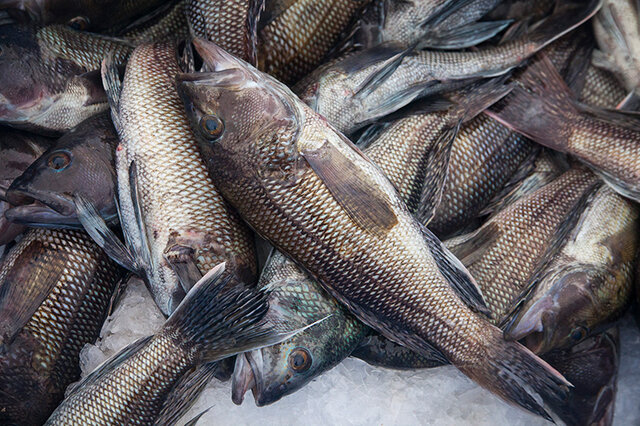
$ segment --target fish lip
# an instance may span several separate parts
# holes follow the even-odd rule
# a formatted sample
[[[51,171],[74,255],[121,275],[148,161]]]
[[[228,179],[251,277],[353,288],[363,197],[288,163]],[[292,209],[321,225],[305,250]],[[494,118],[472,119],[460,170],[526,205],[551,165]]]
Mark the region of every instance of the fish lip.
[[[43,197],[38,197],[38,194],[18,189],[10,189],[5,193],[6,200],[13,206],[5,212],[5,217],[12,222],[22,224],[53,224],[70,225],[79,224],[75,219],[75,211],[72,200],[60,194],[54,194],[53,199],[60,202],[57,204],[50,200],[43,199]]]
[[[258,402],[258,395],[262,394],[264,386],[263,377],[263,361],[261,349],[237,355],[236,364],[233,374],[232,385],[232,401],[237,405],[241,405],[244,399],[244,396],[250,388],[257,406],[262,406]]]

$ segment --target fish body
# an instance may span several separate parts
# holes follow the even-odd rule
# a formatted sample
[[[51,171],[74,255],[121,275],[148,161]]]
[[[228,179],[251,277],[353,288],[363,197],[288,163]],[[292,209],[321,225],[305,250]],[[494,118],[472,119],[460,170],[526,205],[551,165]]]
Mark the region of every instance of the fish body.
[[[594,56],[594,63],[598,66],[613,72],[628,91],[640,92],[640,10],[638,4],[633,0],[604,0],[602,8],[593,21],[593,26],[596,39],[600,48]]]
[[[517,87],[501,102],[487,111],[490,115],[509,127],[541,144],[558,151],[570,154],[592,168],[610,185],[622,195],[636,200],[640,199],[640,156],[637,152],[640,146],[640,123],[635,116],[619,112],[589,107],[576,101],[553,66],[545,57],[529,66],[522,79],[524,87]]]
[[[92,201],[103,218],[111,223],[117,220],[117,212],[115,203],[116,185],[114,162],[115,148],[118,142],[118,137],[108,114],[102,113],[86,120],[60,138],[19,176],[13,182],[7,192],[7,198],[15,207],[6,213],[8,218],[15,222],[35,226],[66,227],[82,228],[78,220],[72,196],[79,194]]]
[[[180,76],[179,89],[194,129],[202,119],[214,118],[225,125],[225,131],[212,139],[199,132],[200,146],[209,168],[227,199],[256,231],[304,267],[334,296],[362,321],[387,337],[424,355],[433,353],[434,347],[463,372],[498,395],[542,415],[545,411],[518,383],[498,373],[506,369],[547,398],[555,398],[564,393],[564,381],[556,372],[517,343],[504,341],[500,330],[490,325],[477,311],[483,310],[483,302],[467,272],[428,230],[422,228],[411,216],[392,185],[377,167],[320,116],[295,97],[285,86],[226,53],[215,45],[198,40],[195,47],[213,72],[207,75]]]
[[[189,407],[210,376],[209,371],[195,368],[203,364],[225,358],[239,352],[277,343],[296,332],[286,324],[286,315],[269,310],[267,294],[233,281],[232,277],[224,272],[224,265],[220,265],[207,273],[196,285],[157,334],[139,340],[125,348],[77,384],[47,421],[48,425],[80,425],[92,422],[107,425],[115,425],[131,422],[141,424],[174,424]],[[215,372],[215,363],[211,367]]]
[[[62,25],[39,27],[17,23],[3,23],[0,28],[0,122],[18,128],[47,135],[60,135],[91,116],[108,109],[107,100],[97,71],[105,54],[112,52],[118,63],[122,63],[131,51],[131,46],[125,41],[95,34],[81,32]]]
[[[278,251],[274,251],[268,261],[258,283],[258,288],[270,290],[270,306],[282,306],[296,313],[298,317],[308,323],[327,317],[323,322],[299,333],[284,342],[239,356],[234,373],[233,399],[236,403],[240,403],[245,392],[251,387],[256,405],[263,406],[272,403],[304,386],[316,377],[335,366],[349,355],[370,330],[352,315],[305,272]]]
[[[625,97],[626,93],[624,89],[610,72],[593,66],[588,66],[585,78],[585,83],[580,95],[580,100],[588,104],[603,108],[615,108]]]
[[[326,118],[340,131],[349,134],[379,117],[386,115],[413,101],[417,97],[453,89],[474,79],[501,75],[516,67],[525,59],[582,23],[594,14],[599,2],[593,1],[587,6],[577,4],[550,18],[527,35],[494,47],[487,47],[473,51],[456,51],[452,52],[428,50],[407,53],[402,47],[384,45],[351,54],[327,67],[321,68],[294,89],[301,99]]]
[[[0,347],[0,386],[3,396],[0,400],[0,421],[4,424],[42,424],[63,398],[66,387],[80,377],[79,356],[83,347],[97,338],[117,283],[122,277],[122,271],[83,231],[32,229],[9,251],[0,268],[0,290],[2,297],[0,304],[0,328],[2,332]]]
[[[259,32],[257,67],[261,70],[273,76],[286,83],[294,83],[317,67],[337,41],[352,19],[361,8],[371,0],[330,0],[319,2],[312,0],[299,0],[285,4],[281,3],[273,7],[267,7],[271,12],[271,16],[267,16],[267,21],[261,25]]]
[[[188,0],[186,6],[189,25],[193,36],[203,38],[214,42],[230,53],[255,65],[257,59],[256,52],[258,22],[261,10],[264,6],[264,0],[235,0],[231,1],[219,0]],[[282,50],[282,42],[278,47]]]
[[[144,44],[136,48],[128,63],[120,93],[114,93],[115,99],[112,114],[120,140],[116,155],[116,163],[119,200],[123,230],[136,251],[145,259],[144,270],[155,300],[166,316],[174,310],[184,294],[174,267],[181,264],[194,263],[200,273],[205,273],[223,260],[227,262],[227,270],[233,272],[243,282],[255,282],[257,273],[253,239],[251,233],[224,201],[207,173],[206,167],[199,154],[197,145],[174,85],[174,80],[179,71],[176,56],[176,46],[171,42],[151,44]],[[197,274],[190,273],[188,287],[197,279]],[[135,213],[140,208],[141,216]]]
[[[530,348],[539,354],[556,349],[565,349],[598,332],[620,318],[631,302],[633,291],[633,269],[638,243],[638,206],[622,197],[606,185],[596,192],[581,216],[577,224],[558,253],[538,275],[530,292],[504,333],[508,338],[525,340]]]

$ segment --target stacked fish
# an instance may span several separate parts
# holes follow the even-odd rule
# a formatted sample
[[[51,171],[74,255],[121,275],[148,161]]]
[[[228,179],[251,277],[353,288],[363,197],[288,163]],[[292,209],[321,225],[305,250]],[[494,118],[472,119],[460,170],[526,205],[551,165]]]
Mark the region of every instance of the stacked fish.
[[[0,25],[0,243],[6,247],[0,268],[0,424],[175,424],[187,412],[210,380],[232,378],[232,400],[239,404],[250,389],[258,406],[275,403],[352,355],[379,367],[402,369],[433,368],[450,363],[492,394],[548,420],[574,425],[613,423],[618,362],[618,322],[634,300],[640,190],[640,45],[640,12],[634,0],[323,0],[251,0],[109,1],[1,0]],[[166,321],[157,333],[130,344],[80,380],[80,351],[97,339],[106,316],[115,309],[132,274],[143,280]]]

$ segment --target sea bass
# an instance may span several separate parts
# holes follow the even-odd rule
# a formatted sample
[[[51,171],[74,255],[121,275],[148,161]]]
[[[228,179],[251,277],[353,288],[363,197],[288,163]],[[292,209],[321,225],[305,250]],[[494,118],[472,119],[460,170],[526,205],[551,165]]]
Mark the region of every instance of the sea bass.
[[[536,393],[544,399],[558,399],[565,395],[567,383],[561,375],[518,343],[503,340],[501,330],[489,324],[479,311],[486,312],[481,295],[467,271],[430,231],[421,227],[411,216],[392,185],[377,167],[320,116],[295,97],[283,84],[228,54],[213,44],[196,39],[196,48],[213,73],[180,75],[178,86],[210,173],[219,182],[222,193],[256,231],[304,267],[334,296],[362,321],[387,337],[426,356],[435,348],[464,373],[501,397],[543,416],[551,418],[531,394]],[[203,132],[201,123],[214,123],[223,130],[214,136]]]
[[[236,353],[276,343],[298,332],[287,324],[288,314],[269,309],[266,292],[261,292],[233,281],[233,276],[224,273],[224,263],[210,271],[195,285],[159,332],[135,342],[125,348],[73,387],[65,399],[47,421],[46,425],[82,425],[93,422],[105,425],[117,425],[129,422],[141,424],[174,424],[184,414],[209,378],[216,365],[210,362],[228,357]],[[207,369],[193,369],[207,362],[212,366]]]
[[[350,54],[326,67],[321,67],[293,89],[312,109],[322,115],[340,131],[349,134],[375,119],[391,113],[421,96],[452,89],[476,79],[502,75],[518,66],[526,59],[553,41],[585,22],[598,10],[600,0],[591,0],[587,6],[580,4],[571,4],[522,37],[495,47],[486,47],[473,51],[455,51],[451,52],[427,50],[422,50],[408,54],[404,48],[384,45]]]
[[[117,212],[115,202],[115,192],[116,184],[114,164],[114,155],[118,138],[108,113],[104,112],[84,121],[60,138],[19,176],[13,182],[7,191],[6,197],[14,206],[5,216],[14,222],[33,226],[82,228],[76,214],[73,196],[79,194],[92,202],[105,220],[111,222],[117,221]]]
[[[0,122],[15,127],[47,135],[60,135],[86,119],[108,108],[107,99],[100,80],[99,70],[102,58],[111,51],[117,63],[123,63],[133,48],[127,41],[78,31],[66,26],[56,25],[38,28],[31,25],[16,23],[1,23],[0,28]]]
[[[521,303],[513,319],[505,330],[505,337],[516,340],[524,339],[528,347],[537,353],[545,353],[554,349],[563,349],[575,344],[592,335],[600,332],[622,316],[631,302],[633,294],[633,271],[638,243],[638,218],[640,210],[636,204],[623,198],[606,185],[597,191],[582,214],[575,228],[566,238],[563,246],[532,281],[529,295]]]
[[[573,97],[562,79],[547,58],[542,57],[528,67],[521,80],[523,87],[517,87],[504,99],[486,112],[507,126],[543,145],[558,151],[571,154],[592,168],[610,185],[622,195],[640,201],[640,120],[634,115],[621,112],[600,109],[578,103]]]
[[[93,343],[98,336],[114,291],[124,272],[82,231],[33,229],[28,231],[22,240],[11,249],[0,268],[0,390],[0,424],[41,425],[63,398],[66,387],[80,378],[79,355],[86,343]]]
[[[256,282],[257,271],[252,234],[225,202],[209,177],[175,87],[174,80],[179,71],[175,43],[167,43],[144,44],[136,48],[128,62],[123,83],[120,80],[114,63],[106,60],[103,69],[105,85],[109,92],[113,120],[120,139],[116,154],[116,164],[121,223],[132,256],[119,261],[146,278],[155,300],[162,312],[168,315],[175,309],[187,290],[203,274],[222,261],[227,261],[227,269],[245,283]],[[97,237],[107,248],[113,240]],[[217,132],[216,128],[204,126],[201,131]],[[85,220],[84,225],[91,229]]]

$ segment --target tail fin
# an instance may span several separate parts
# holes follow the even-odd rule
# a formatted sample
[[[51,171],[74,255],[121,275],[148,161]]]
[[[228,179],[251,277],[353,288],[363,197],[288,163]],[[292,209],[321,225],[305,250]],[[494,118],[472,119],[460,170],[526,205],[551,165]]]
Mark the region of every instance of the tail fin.
[[[550,16],[530,27],[528,36],[526,38],[532,45],[535,51],[539,50],[566,34],[587,21],[596,14],[602,5],[602,0],[590,0],[586,5],[582,2],[568,2],[560,7]]]
[[[528,67],[519,80],[522,86],[516,86],[507,97],[486,112],[490,116],[519,133],[543,145],[565,153],[571,132],[570,128],[578,111],[573,100],[569,89],[546,56],[541,56]]]
[[[479,384],[502,398],[506,401],[520,406],[531,412],[539,415],[550,421],[554,421],[542,405],[560,406],[568,397],[571,384],[556,370],[519,343],[504,341],[499,329],[492,327],[493,338],[488,339],[487,348],[480,361],[457,366],[461,371]],[[540,397],[542,401],[537,400],[536,396]]]
[[[230,283],[232,275],[224,274],[224,262],[208,272],[191,290],[167,321],[163,329],[162,333],[175,333],[187,342],[192,342],[202,349],[202,361],[209,362],[224,358],[234,354],[275,344],[287,339],[311,325],[298,329],[293,329],[287,323],[287,313],[269,309],[268,293],[236,282]]]

